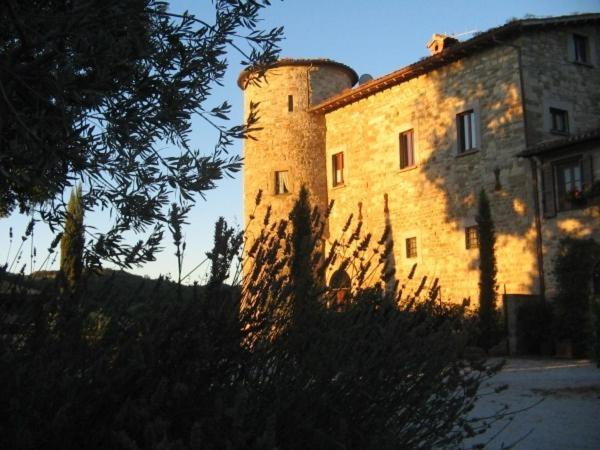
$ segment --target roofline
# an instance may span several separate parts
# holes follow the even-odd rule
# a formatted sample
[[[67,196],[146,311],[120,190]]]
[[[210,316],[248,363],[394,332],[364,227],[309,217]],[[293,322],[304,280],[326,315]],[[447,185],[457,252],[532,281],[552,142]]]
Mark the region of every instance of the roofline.
[[[425,58],[417,62],[352,89],[347,89],[311,108],[310,111],[316,113],[327,113],[411,79],[456,61],[483,49],[498,44],[498,39],[508,37],[523,31],[551,26],[575,24],[600,21],[600,13],[589,13],[577,15],[563,16],[541,19],[527,19],[513,21],[501,26],[493,28],[466,41],[458,43],[439,53]]]
[[[293,58],[282,58],[274,62],[265,66],[252,66],[242,70],[237,81],[238,86],[243,90],[247,87],[250,75],[254,73],[263,74],[268,70],[279,67],[294,66],[331,66],[344,70],[350,77],[352,86],[358,82],[358,75],[351,67],[333,60],[322,58],[309,58],[305,59]]]
[[[578,145],[598,141],[600,142],[600,128],[588,130],[588,131],[567,137],[542,142],[527,149],[517,154],[517,156],[527,158],[562,150],[566,148],[578,146]]]

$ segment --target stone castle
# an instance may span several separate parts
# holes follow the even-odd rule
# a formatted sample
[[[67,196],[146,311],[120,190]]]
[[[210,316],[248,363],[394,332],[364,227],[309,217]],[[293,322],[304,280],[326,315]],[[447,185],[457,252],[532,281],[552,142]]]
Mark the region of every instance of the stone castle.
[[[396,273],[401,279],[417,264],[418,274],[439,278],[443,298],[459,301],[466,297],[478,298],[477,195],[483,188],[489,197],[496,228],[499,294],[551,296],[555,288],[552,275],[553,261],[561,236],[592,237],[600,241],[600,13],[513,21],[461,42],[449,36],[434,35],[428,46],[431,56],[379,78],[360,77],[347,65],[325,59],[282,59],[268,67],[260,84],[252,81],[258,74],[251,69],[242,72],[237,83],[244,91],[246,113],[252,103],[259,103],[260,128],[245,144],[244,202],[246,222],[253,210],[258,190],[263,190],[263,206],[271,205],[274,217],[287,217],[302,184],[308,187],[313,202],[324,210],[332,199],[336,203],[328,220],[329,237],[339,235],[350,213],[362,218],[364,228],[379,236],[388,220],[392,227]],[[247,229],[250,238],[260,230],[261,220],[254,220]]]

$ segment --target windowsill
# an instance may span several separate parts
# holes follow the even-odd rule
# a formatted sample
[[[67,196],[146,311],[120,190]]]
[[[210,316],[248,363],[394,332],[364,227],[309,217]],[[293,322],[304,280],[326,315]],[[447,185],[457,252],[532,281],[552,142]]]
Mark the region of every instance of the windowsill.
[[[399,168],[398,172],[406,172],[411,171],[417,169],[418,166],[416,164],[402,168]]]
[[[589,207],[594,206],[595,202],[593,200],[595,199],[586,199],[579,203],[575,204],[571,204],[570,207],[564,207],[561,209],[557,209],[557,214],[563,213],[567,213],[575,211],[579,211],[585,209]]]
[[[567,131],[553,130],[551,128],[550,133],[552,134],[560,136],[568,136],[571,134]]]
[[[591,69],[595,67],[594,66],[592,63],[588,62],[579,61],[573,60],[572,63],[576,65],[586,67]]]
[[[456,154],[456,158],[472,155],[480,152],[479,148],[474,148],[476,149],[471,149],[467,151],[459,153]]]
[[[339,184],[338,184],[334,186],[332,186],[332,189],[335,190],[340,189],[345,187],[345,183],[341,183]]]

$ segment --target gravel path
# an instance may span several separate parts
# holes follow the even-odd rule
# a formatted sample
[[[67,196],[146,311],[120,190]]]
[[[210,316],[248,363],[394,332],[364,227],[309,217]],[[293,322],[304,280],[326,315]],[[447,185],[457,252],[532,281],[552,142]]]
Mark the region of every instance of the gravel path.
[[[508,359],[503,369],[490,381],[490,385],[482,387],[481,392],[493,391],[496,386],[508,385],[507,390],[481,398],[472,413],[473,417],[487,416],[498,410],[505,404],[513,411],[527,409],[494,425],[485,436],[489,436],[499,433],[486,449],[500,449],[516,442],[515,448],[531,450],[600,450],[600,370],[588,360],[512,359]],[[465,443],[465,450],[483,439],[476,439]]]

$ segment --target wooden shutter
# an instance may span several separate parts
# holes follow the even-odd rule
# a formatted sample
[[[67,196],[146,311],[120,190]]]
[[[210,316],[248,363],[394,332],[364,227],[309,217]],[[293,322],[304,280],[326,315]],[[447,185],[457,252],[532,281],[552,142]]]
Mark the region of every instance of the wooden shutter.
[[[554,178],[553,167],[551,163],[546,163],[542,165],[543,189],[543,201],[544,217],[554,217],[556,214],[555,191],[554,186]]]
[[[594,181],[593,178],[593,159],[591,154],[582,156],[582,166],[583,184],[583,188],[584,192],[591,189]]]
[[[343,171],[344,167],[344,156],[343,152],[332,155],[332,164],[333,186],[334,186],[343,184],[344,180],[344,175]]]

